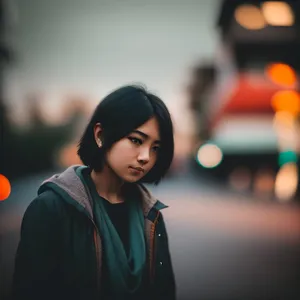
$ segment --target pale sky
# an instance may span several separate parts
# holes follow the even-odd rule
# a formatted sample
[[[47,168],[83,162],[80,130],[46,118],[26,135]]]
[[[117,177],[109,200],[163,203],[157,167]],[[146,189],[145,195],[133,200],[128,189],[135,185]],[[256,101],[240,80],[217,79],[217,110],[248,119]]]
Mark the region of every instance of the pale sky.
[[[186,106],[185,87],[192,64],[204,58],[212,58],[217,50],[219,36],[215,26],[219,4],[219,0],[153,0],[149,1],[135,0],[20,0],[16,2],[19,9],[18,21],[14,36],[18,62],[7,75],[7,92],[10,102],[18,104],[15,111],[21,111],[22,99],[28,91],[42,91],[46,96],[44,100],[49,107],[49,113],[55,113],[64,93],[73,92],[85,93],[93,98],[95,103],[113,89],[121,85],[134,82],[140,82],[162,97],[171,111],[177,130],[185,132],[189,131],[190,119]]]

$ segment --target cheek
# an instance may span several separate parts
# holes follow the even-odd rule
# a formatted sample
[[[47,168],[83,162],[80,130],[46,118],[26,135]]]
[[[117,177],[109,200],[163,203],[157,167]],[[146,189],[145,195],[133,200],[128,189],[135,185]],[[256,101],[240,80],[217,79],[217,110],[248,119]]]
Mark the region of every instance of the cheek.
[[[107,153],[107,161],[112,165],[121,165],[125,163],[126,163],[126,161],[134,156],[134,148],[128,142],[127,144],[125,140],[114,145],[112,149]]]

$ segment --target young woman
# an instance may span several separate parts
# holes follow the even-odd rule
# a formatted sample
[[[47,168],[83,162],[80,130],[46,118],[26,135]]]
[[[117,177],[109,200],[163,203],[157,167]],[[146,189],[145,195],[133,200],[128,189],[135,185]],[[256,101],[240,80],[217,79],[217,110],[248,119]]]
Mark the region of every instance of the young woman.
[[[169,112],[162,100],[141,87],[127,86],[116,90],[104,98],[97,107],[79,143],[78,154],[84,165],[70,167],[60,174],[54,176],[44,182],[39,189],[37,198],[33,200],[27,209],[22,221],[21,236],[16,256],[13,286],[14,299],[88,299],[175,299],[175,283],[169,250],[167,234],[161,211],[166,206],[152,196],[142,183],[151,183],[158,184],[170,167],[173,157],[174,147],[172,122]]]

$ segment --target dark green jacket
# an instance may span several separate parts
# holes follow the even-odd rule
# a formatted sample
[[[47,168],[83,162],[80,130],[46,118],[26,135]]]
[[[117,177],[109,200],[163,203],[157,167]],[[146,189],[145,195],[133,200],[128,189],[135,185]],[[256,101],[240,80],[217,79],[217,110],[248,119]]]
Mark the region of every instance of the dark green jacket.
[[[21,237],[17,251],[15,262],[15,269],[13,281],[13,299],[52,299],[84,299],[88,300],[101,299],[102,253],[101,231],[96,228],[93,217],[90,195],[76,172],[77,166],[72,166],[62,173],[54,176],[44,182],[38,192],[38,197],[31,202],[24,215],[21,230]],[[169,250],[167,233],[160,209],[167,207],[152,196],[144,186],[136,184],[135,187],[140,196],[145,217],[145,234],[148,245],[148,270],[150,287],[144,299],[175,299],[175,282]]]

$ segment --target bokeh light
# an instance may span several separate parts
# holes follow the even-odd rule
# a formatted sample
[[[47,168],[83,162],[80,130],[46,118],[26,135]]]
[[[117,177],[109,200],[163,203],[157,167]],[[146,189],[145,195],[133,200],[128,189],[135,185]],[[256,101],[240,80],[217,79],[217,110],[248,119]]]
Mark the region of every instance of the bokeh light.
[[[4,175],[0,174],[0,201],[2,201],[6,200],[9,196],[11,192],[11,186],[9,180]]]
[[[266,26],[266,22],[264,17],[259,7],[249,4],[245,4],[237,7],[235,11],[235,16],[236,22],[242,26],[243,27],[249,30],[258,30],[263,28]]]
[[[291,200],[295,194],[297,190],[298,182],[298,169],[296,164],[294,163],[290,163],[282,166],[277,175],[275,185],[275,194],[279,201],[284,202]]]
[[[282,91],[279,91],[273,95],[271,102],[273,108],[276,112],[279,111],[283,111],[288,112],[294,115],[297,115],[300,111],[300,97],[298,93],[294,91],[290,90],[286,90]]]
[[[203,167],[208,168],[213,168],[217,166],[221,163],[223,156],[221,149],[217,146],[213,144],[203,144],[199,149],[197,155],[197,159],[198,161]]]
[[[59,167],[64,167],[64,168],[68,167],[72,165],[82,165],[82,162],[77,154],[77,144],[75,143],[69,143],[71,144],[67,144],[60,149],[57,155],[57,163]]]
[[[251,186],[252,176],[250,170],[247,168],[242,166],[236,168],[230,173],[229,178],[229,183],[232,188],[238,191],[244,191],[249,190]]]
[[[276,112],[273,121],[274,129],[276,132],[278,143],[278,148],[279,152],[284,153],[287,151],[289,151],[293,150],[293,152],[297,152],[299,141],[298,134],[299,136],[299,129],[298,131],[296,116],[290,113],[291,112],[282,111],[278,111],[280,112]]]
[[[282,152],[279,154],[278,162],[280,166],[283,166],[284,164],[291,163],[297,163],[298,159],[297,153],[294,153],[296,152],[291,150],[287,150]]]
[[[273,63],[269,65],[268,65],[266,69],[266,73],[269,78],[275,83],[281,85],[289,87],[293,87],[296,83],[297,81],[297,77],[296,73],[293,68],[286,64],[282,63]]]
[[[294,126],[294,117],[291,113],[284,111],[279,111],[275,113],[273,121],[274,128],[280,127],[284,126],[290,129],[292,129]]]
[[[262,9],[263,15],[268,24],[272,25],[273,26],[292,26],[294,23],[294,15],[292,9],[288,3],[279,1],[267,1],[262,4]]]
[[[255,195],[266,198],[271,198],[274,187],[275,178],[275,174],[273,170],[268,168],[262,168],[255,174],[253,182],[253,187]]]

